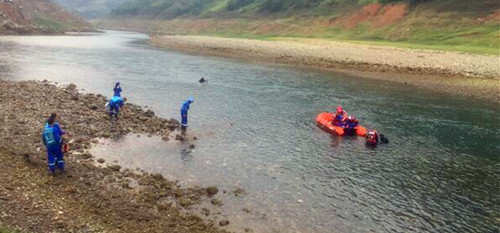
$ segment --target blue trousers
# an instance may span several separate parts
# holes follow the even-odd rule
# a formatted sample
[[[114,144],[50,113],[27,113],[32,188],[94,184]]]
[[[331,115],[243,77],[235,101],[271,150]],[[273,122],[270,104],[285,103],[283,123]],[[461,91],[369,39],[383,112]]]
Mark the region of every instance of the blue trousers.
[[[187,111],[182,111],[181,109],[181,125],[185,127],[187,127],[188,123],[188,116]]]
[[[56,166],[56,164],[58,168],[64,171],[65,167],[63,155],[62,151],[60,146],[55,146],[53,147],[47,147],[47,151],[48,159],[49,170],[53,173],[55,172]]]
[[[111,105],[110,107],[111,111],[111,115],[116,114],[114,115],[118,116],[120,107],[118,106],[120,105]]]

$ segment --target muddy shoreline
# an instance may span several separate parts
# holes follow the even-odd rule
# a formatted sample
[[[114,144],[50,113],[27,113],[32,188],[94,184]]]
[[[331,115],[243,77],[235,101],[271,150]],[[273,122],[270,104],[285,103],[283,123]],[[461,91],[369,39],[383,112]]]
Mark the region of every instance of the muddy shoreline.
[[[151,41],[152,45],[190,53],[233,58],[252,62],[280,64],[294,67],[311,68],[354,76],[396,82],[445,93],[454,94],[489,101],[500,102],[500,92],[499,88],[500,74],[500,65],[498,56],[457,53],[426,50],[415,50],[369,45],[362,45],[339,42],[305,39],[286,39],[278,41],[267,41],[199,36],[161,35],[153,35]]]
[[[87,151],[98,138],[119,138],[129,133],[161,136],[164,141],[175,140],[184,140],[189,143],[194,143],[195,138],[183,138],[178,132],[179,124],[174,118],[169,120],[156,117],[153,111],[145,111],[139,106],[127,102],[118,121],[111,121],[102,109],[107,99],[101,95],[79,93],[74,84],[63,87],[58,87],[47,82],[27,81],[18,82],[0,80],[0,160],[0,173],[2,180],[0,187],[0,226],[26,232],[226,232],[222,227],[230,223],[226,219],[201,217],[193,210],[199,203],[216,199],[218,190],[214,187],[197,187],[181,188],[177,182],[167,180],[159,174],[149,174],[145,171],[124,169],[117,165],[97,166],[97,162]],[[70,135],[67,139],[72,150],[66,155],[67,173],[53,176],[48,175],[45,149],[41,141],[40,131],[46,118],[52,112],[58,113],[60,126]],[[211,215],[207,209],[203,215]]]

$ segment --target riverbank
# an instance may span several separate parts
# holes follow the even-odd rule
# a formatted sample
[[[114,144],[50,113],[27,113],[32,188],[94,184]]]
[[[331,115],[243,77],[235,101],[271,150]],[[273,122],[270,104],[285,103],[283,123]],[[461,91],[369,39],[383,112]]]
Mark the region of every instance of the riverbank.
[[[6,228],[30,232],[226,232],[217,226],[229,224],[223,218],[219,222],[204,219],[197,215],[193,209],[199,203],[212,197],[217,191],[215,187],[205,188],[200,187],[182,188],[175,182],[166,180],[161,175],[123,169],[111,163],[104,167],[98,166],[92,155],[85,151],[100,138],[108,138],[117,139],[128,133],[135,133],[161,136],[166,141],[184,138],[177,131],[179,124],[174,118],[169,120],[156,117],[152,111],[144,111],[141,107],[127,103],[124,108],[118,121],[111,121],[102,109],[107,99],[101,95],[78,93],[75,84],[62,88],[46,82],[25,81],[21,82],[7,81],[0,81],[0,139],[3,143],[0,147],[0,174],[2,181],[0,188],[0,229]],[[48,176],[45,150],[40,138],[40,131],[48,115],[53,112],[57,112],[62,127],[71,137],[69,143],[71,150],[66,157],[67,173]],[[206,210],[204,215],[211,215]]]
[[[457,94],[493,101],[500,101],[500,96],[498,83],[500,78],[500,66],[497,55],[476,55],[472,54],[426,50],[415,50],[380,46],[356,44],[313,39],[299,39],[283,38],[273,41],[197,36],[163,35],[152,36],[151,42],[153,45],[186,52],[234,58],[249,61],[282,64],[298,67],[312,68],[344,73],[350,75],[383,80],[387,80],[425,88],[441,92]]]

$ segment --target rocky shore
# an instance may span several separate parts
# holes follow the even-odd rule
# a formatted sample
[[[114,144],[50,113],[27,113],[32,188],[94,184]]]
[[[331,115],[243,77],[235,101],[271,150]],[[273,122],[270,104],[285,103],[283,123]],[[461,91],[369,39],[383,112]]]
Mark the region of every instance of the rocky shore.
[[[162,35],[154,35],[151,40],[152,45],[188,52],[242,59],[249,61],[263,62],[334,71],[360,77],[392,81],[429,89],[441,92],[470,96],[493,101],[500,101],[499,81],[500,77],[500,64],[498,56],[490,55],[480,55],[450,52],[405,49],[382,46],[366,45],[311,39],[281,39],[277,41],[268,41],[198,36]]]
[[[130,132],[162,136],[164,140],[183,139],[177,132],[179,124],[175,119],[168,120],[156,117],[152,111],[145,111],[140,107],[127,102],[118,121],[111,120],[102,110],[107,98],[101,95],[79,93],[73,84],[61,88],[47,82],[25,81],[26,82],[0,81],[0,175],[2,179],[0,187],[0,230],[4,227],[26,232],[227,232],[220,227],[230,223],[224,219],[217,222],[201,218],[192,209],[200,202],[211,198],[218,191],[215,187],[204,188],[200,187],[182,188],[176,182],[168,181],[160,175],[121,169],[118,165],[96,166],[92,155],[85,151],[100,138],[118,138]],[[57,112],[62,128],[70,135],[68,139],[71,150],[66,157],[67,173],[54,176],[48,175],[45,149],[41,141],[41,130],[48,115],[53,112]]]

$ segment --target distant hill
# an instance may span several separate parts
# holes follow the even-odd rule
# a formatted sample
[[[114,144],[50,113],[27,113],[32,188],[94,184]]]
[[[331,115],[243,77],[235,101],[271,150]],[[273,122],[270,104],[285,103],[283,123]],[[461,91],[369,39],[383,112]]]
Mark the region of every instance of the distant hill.
[[[273,37],[306,37],[347,40],[373,41],[379,43],[391,42],[413,46],[438,48],[443,45],[452,49],[475,52],[498,53],[500,26],[500,1],[496,0],[135,0],[121,5],[97,24],[101,27],[118,29],[137,30],[151,33],[197,34],[236,37],[268,38]]]
[[[0,0],[0,34],[23,34],[46,33],[60,33],[70,31],[89,31],[93,30],[92,26],[87,22],[76,15],[66,10],[57,4],[49,0]]]
[[[110,13],[112,9],[118,8],[122,4],[127,2],[131,2],[133,0],[54,0],[54,1],[71,10],[77,13],[83,17],[87,19],[92,19],[100,17]]]

